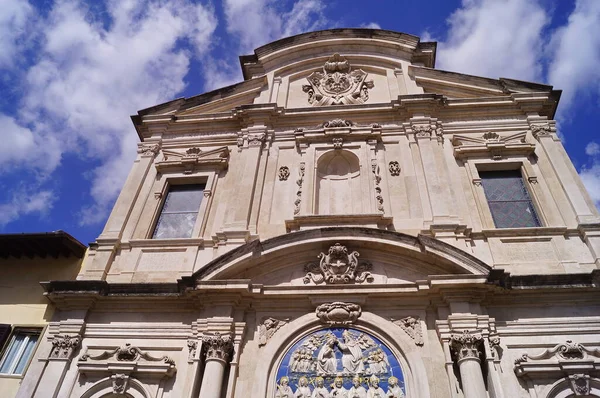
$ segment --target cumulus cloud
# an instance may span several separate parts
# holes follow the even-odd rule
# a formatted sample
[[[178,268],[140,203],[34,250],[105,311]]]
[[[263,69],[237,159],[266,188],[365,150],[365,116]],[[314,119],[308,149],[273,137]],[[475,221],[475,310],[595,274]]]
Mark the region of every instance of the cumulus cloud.
[[[9,201],[0,205],[0,226],[3,226],[23,216],[35,213],[45,215],[51,210],[56,199],[55,193],[51,190],[37,190],[37,187],[27,189],[21,187],[13,192]]]
[[[101,165],[90,173],[95,220],[102,220],[120,189],[135,156],[137,138],[128,116],[140,109],[169,100],[184,89],[191,57],[199,57],[209,51],[216,20],[212,8],[186,0],[107,1],[106,21],[90,20],[87,7],[84,2],[73,0],[57,0],[44,22],[36,62],[27,71],[24,81],[21,111],[16,119],[0,115],[8,127],[7,137],[12,144],[11,151],[0,149],[0,166],[9,165],[48,174],[52,173],[60,163],[61,155],[71,152],[86,158],[100,160]],[[11,213],[16,215],[36,211],[34,205]],[[53,161],[37,162],[35,152],[43,151],[45,158]],[[92,217],[82,217],[82,223],[87,223]]]
[[[368,23],[361,25],[361,28],[376,29],[381,29],[381,27],[378,23],[374,22],[369,22],[371,23]]]
[[[566,25],[553,33],[549,46],[549,50],[551,54],[551,61],[548,72],[548,81],[557,87],[563,89],[559,111],[563,117],[565,110],[569,108],[578,93],[591,94],[596,94],[600,93],[600,47],[600,2],[596,0],[578,0],[574,10],[569,17]]]
[[[4,68],[14,66],[17,55],[26,44],[25,39],[32,34],[28,28],[31,23],[31,18],[34,13],[32,6],[25,0],[0,0],[0,30],[0,68]]]
[[[437,55],[437,68],[493,78],[506,77],[534,81],[543,81],[541,60],[543,48],[542,31],[549,22],[549,18],[545,10],[534,0],[462,0],[462,7],[458,9],[448,18],[449,29],[446,41],[439,43]]]

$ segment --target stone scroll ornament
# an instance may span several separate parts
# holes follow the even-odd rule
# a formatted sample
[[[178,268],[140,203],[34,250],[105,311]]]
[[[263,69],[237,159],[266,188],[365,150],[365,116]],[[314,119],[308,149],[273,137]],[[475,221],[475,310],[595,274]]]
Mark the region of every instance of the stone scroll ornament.
[[[372,265],[367,262],[359,262],[358,258],[360,254],[357,251],[349,252],[346,246],[337,243],[330,247],[327,254],[321,253],[317,256],[320,260],[320,264],[310,263],[305,266],[306,275],[303,279],[305,284],[312,282],[319,284],[324,282],[330,284],[335,284],[373,282],[374,279],[371,273]]]
[[[375,86],[372,80],[366,80],[368,74],[360,69],[352,69],[348,60],[336,53],[325,62],[323,70],[314,72],[307,77],[309,84],[302,87],[304,92],[308,94],[308,102],[314,106],[340,105],[349,104],[364,104],[369,98],[369,90]]]
[[[175,367],[175,361],[171,358],[167,356],[157,357],[152,356],[146,352],[142,351],[140,348],[133,346],[129,343],[126,344],[113,350],[105,351],[103,353],[96,355],[90,355],[88,352],[82,355],[79,360],[80,362],[104,360],[113,358],[120,362],[134,362],[143,359],[152,362],[162,362]]]
[[[304,398],[324,397],[331,398],[364,398],[368,397],[393,398],[405,397],[406,391],[403,373],[396,355],[380,340],[366,331],[345,327],[331,327],[319,330],[299,338],[286,352],[277,371],[273,397]]]

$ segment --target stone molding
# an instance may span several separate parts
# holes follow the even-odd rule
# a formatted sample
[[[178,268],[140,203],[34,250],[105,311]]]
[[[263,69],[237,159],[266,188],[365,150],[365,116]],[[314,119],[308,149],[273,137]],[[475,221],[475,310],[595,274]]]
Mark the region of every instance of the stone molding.
[[[457,362],[468,359],[474,359],[479,361],[483,346],[483,338],[480,331],[471,332],[465,329],[462,333],[453,333],[450,339],[450,343],[452,350],[456,356]]]
[[[423,346],[424,344],[422,327],[421,326],[421,321],[419,317],[410,316],[397,320],[391,319],[394,324],[398,326],[414,341],[417,346]]]
[[[356,251],[349,252],[347,248],[339,243],[330,247],[327,254],[322,252],[316,257],[320,259],[320,264],[313,263],[309,263],[303,268],[307,273],[303,279],[305,284],[312,282],[319,284],[324,282],[328,284],[343,284],[357,282],[357,283],[368,282],[373,282],[374,279],[371,273],[372,265],[367,262],[359,262],[358,258],[360,254]]]
[[[505,136],[492,132],[485,132],[482,136],[478,137],[471,135],[453,135],[452,142],[454,149],[454,156],[459,159],[484,156],[492,158],[494,160],[500,160],[506,157],[513,156],[528,156],[534,152],[536,144],[526,142],[526,132],[522,132]]]
[[[264,346],[271,338],[280,328],[288,323],[289,318],[282,320],[271,317],[266,317],[268,318],[264,318],[259,326],[259,346]]]
[[[49,359],[71,359],[74,353],[79,346],[81,342],[81,335],[56,335],[51,339],[52,349],[50,353]]]
[[[338,302],[320,304],[316,309],[316,315],[322,323],[332,326],[342,326],[355,323],[362,313],[360,305],[352,303]]]
[[[161,172],[170,171],[175,171],[183,169],[184,174],[190,174],[201,168],[208,168],[212,170],[217,169],[227,169],[229,164],[229,157],[230,153],[228,147],[222,147],[206,151],[204,151],[197,147],[193,147],[182,152],[170,150],[163,150],[163,159],[155,163],[156,169]]]
[[[215,332],[215,333],[211,335],[207,334],[202,337],[203,344],[203,348],[205,349],[206,360],[212,359],[227,362],[230,360],[233,352],[233,341],[231,335],[227,334],[223,335],[219,332]]]

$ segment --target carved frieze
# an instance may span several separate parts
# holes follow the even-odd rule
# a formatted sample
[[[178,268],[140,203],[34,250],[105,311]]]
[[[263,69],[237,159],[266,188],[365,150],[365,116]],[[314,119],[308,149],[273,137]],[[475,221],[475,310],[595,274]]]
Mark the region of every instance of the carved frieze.
[[[358,258],[360,254],[356,251],[349,252],[346,246],[337,243],[330,247],[327,254],[321,253],[316,257],[320,259],[320,264],[310,263],[305,266],[306,275],[303,279],[305,284],[312,282],[319,284],[324,282],[331,284],[354,283],[354,282],[361,283],[365,281],[372,282],[374,279],[370,271],[372,268],[371,264],[367,262],[359,262]]]
[[[263,319],[262,323],[259,326],[259,346],[264,346],[268,341],[275,333],[278,330],[287,323],[288,319],[282,320],[271,317]]]
[[[593,356],[600,357],[600,350],[596,349],[594,350],[588,349],[579,343],[575,343],[571,340],[567,340],[565,343],[559,344],[552,348],[548,349],[537,355],[526,353],[515,360],[515,365],[516,365],[533,360],[546,360],[555,357],[560,360],[564,360],[568,361],[573,360],[578,360],[585,359],[590,354]]]
[[[233,349],[233,342],[231,336],[228,334],[223,335],[216,331],[213,335],[208,334],[203,336],[202,339],[207,359],[214,359],[221,360],[226,362],[230,360]]]
[[[479,360],[482,350],[483,338],[480,332],[471,332],[466,330],[459,334],[452,334],[450,342],[452,350],[456,356],[457,361],[460,361],[464,359],[475,359]]]
[[[392,322],[404,330],[407,335],[412,338],[417,346],[424,346],[423,334],[420,319],[417,317],[408,316],[399,320],[392,320]]]
[[[332,119],[334,120],[326,121],[321,125],[325,128],[336,128],[347,127],[351,127],[355,124],[352,121],[343,119]]]
[[[358,304],[341,302],[334,302],[319,305],[316,309],[316,317],[323,323],[333,326],[341,326],[351,324],[357,321],[357,320],[362,314],[361,308]]]
[[[52,347],[50,354],[50,359],[70,359],[75,351],[79,346],[81,342],[81,337],[78,335],[71,335],[73,336],[65,335],[63,336],[59,335],[55,335],[51,341]]]
[[[301,162],[299,166],[298,172],[299,176],[296,182],[297,186],[298,184],[298,189],[296,195],[296,199],[294,203],[294,215],[299,214],[302,195],[302,187],[304,179],[305,171],[305,163]]]
[[[285,181],[289,178],[290,172],[288,167],[286,166],[281,166],[278,171],[278,177],[280,181]]]
[[[127,342],[124,346],[118,347],[113,350],[105,351],[97,355],[93,355],[86,353],[80,357],[79,362],[96,361],[111,359],[121,362],[134,362],[143,359],[152,362],[162,362],[170,365],[175,366],[175,361],[167,356],[155,357],[135,346],[133,346]]]
[[[399,176],[400,174],[401,169],[400,168],[399,162],[395,161],[390,161],[389,164],[389,171],[391,176]]]
[[[308,94],[308,103],[314,106],[339,105],[348,104],[362,104],[369,100],[369,90],[375,86],[372,80],[366,80],[368,74],[360,69],[356,69],[352,70],[350,63],[342,56],[336,53],[325,62],[322,71],[316,71],[307,77],[309,84],[302,87],[304,92]]]

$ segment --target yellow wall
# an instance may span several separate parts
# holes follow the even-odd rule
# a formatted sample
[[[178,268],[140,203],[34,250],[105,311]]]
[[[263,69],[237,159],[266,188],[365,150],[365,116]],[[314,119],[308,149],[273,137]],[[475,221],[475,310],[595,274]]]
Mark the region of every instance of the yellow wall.
[[[43,290],[39,283],[43,281],[56,280],[70,280],[75,279],[81,267],[81,259],[73,257],[66,258],[62,257],[55,259],[51,257],[43,258],[15,258],[11,257],[7,259],[0,259],[0,323],[16,325],[38,326],[43,327],[51,320],[53,309],[49,302],[43,295]],[[6,376],[0,375],[0,397],[14,397],[19,387],[22,377]]]

